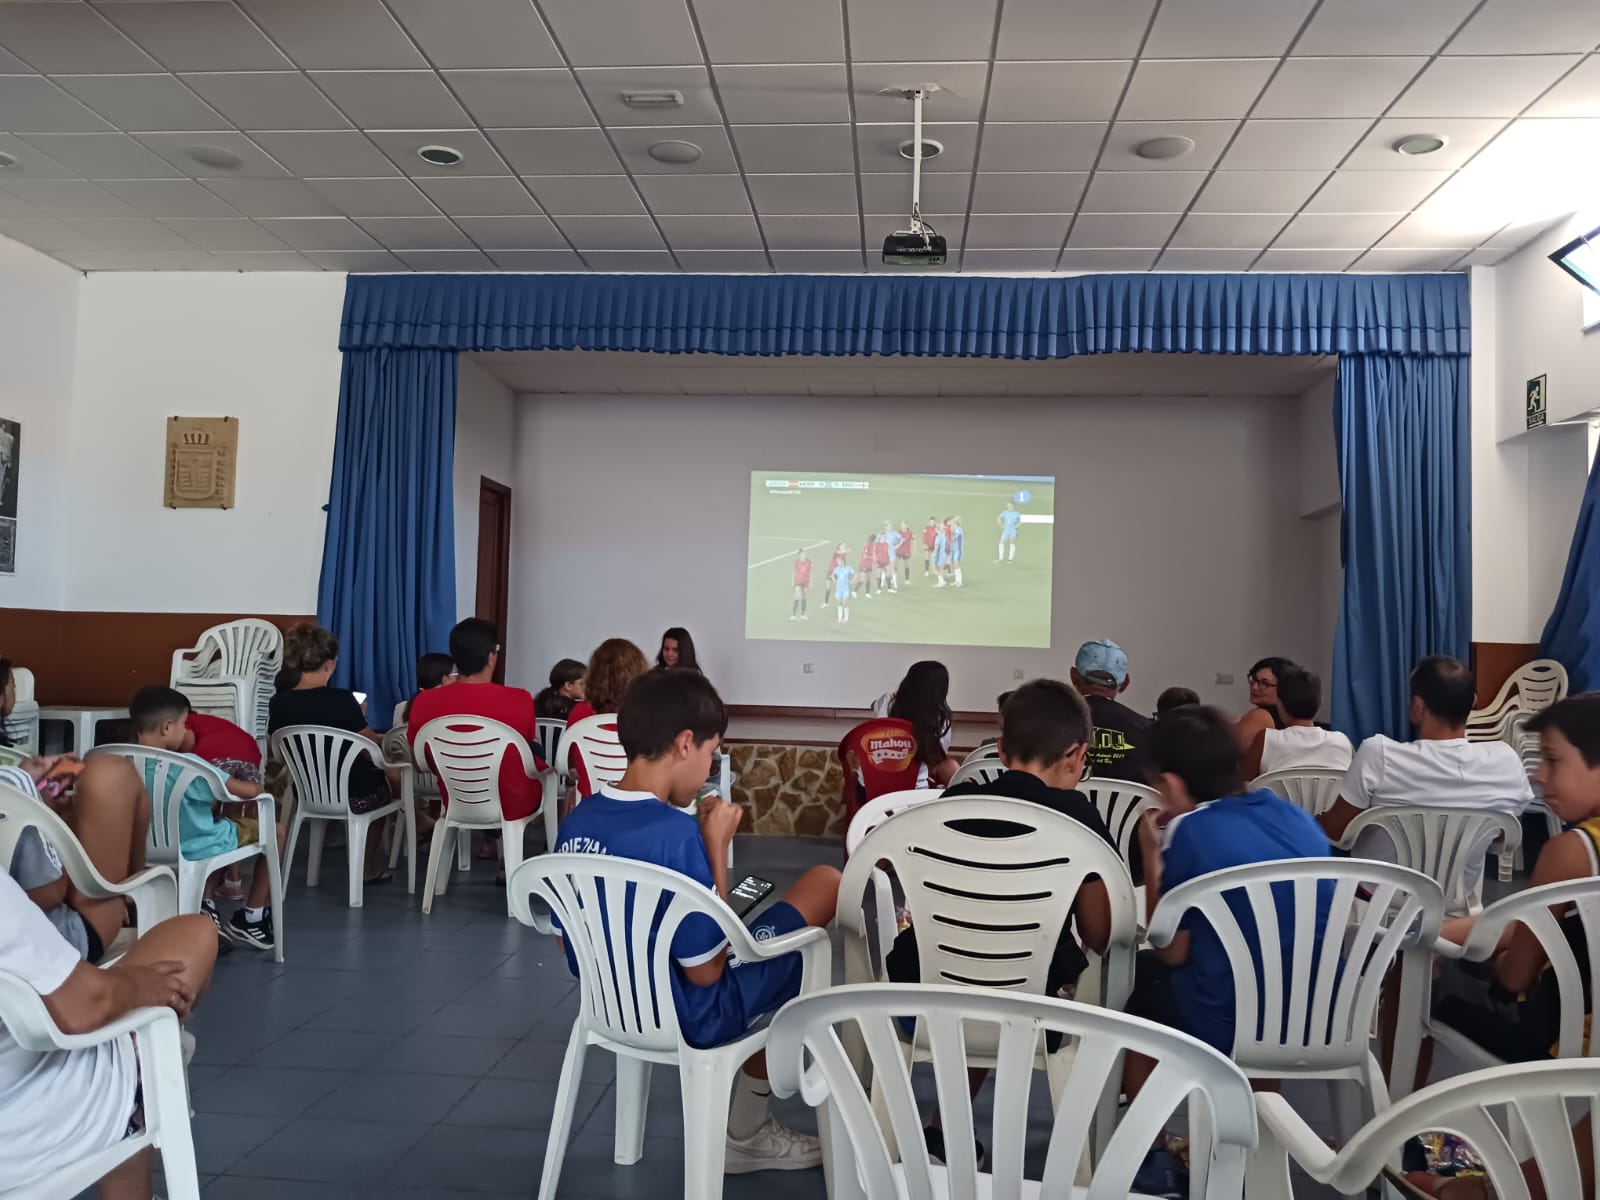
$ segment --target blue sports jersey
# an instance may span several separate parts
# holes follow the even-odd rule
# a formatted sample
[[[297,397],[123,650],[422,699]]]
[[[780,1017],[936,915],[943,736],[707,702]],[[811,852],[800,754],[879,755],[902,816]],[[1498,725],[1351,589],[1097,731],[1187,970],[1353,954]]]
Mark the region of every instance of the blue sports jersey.
[[[952,530],[951,539],[951,553],[953,558],[958,559],[962,558],[963,546],[963,530],[958,527]]]
[[[1008,534],[1015,534],[1021,521],[1021,513],[1014,510],[1007,510],[1001,514],[1001,518],[1004,532]]]
[[[936,534],[934,546],[935,557],[942,556],[948,545],[946,536],[942,530]]]
[[[892,555],[896,554],[904,539],[898,532],[892,531],[882,536],[888,543]]]
[[[841,564],[832,571],[832,576],[838,589],[845,589],[849,587],[851,579],[855,573],[855,569],[846,564]]]

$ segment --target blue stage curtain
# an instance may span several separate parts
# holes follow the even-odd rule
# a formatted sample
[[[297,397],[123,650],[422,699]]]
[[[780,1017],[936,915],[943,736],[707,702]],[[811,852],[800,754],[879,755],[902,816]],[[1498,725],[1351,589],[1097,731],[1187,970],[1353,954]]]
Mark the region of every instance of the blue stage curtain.
[[[453,501],[453,468],[458,356],[452,351],[393,349],[345,351],[317,618],[341,639],[341,655],[335,683],[368,693],[368,718],[373,729],[387,728],[395,704],[413,694],[417,656],[444,649],[455,617]]]
[[[1357,739],[1380,733],[1399,739],[1410,738],[1408,675],[1418,657],[1444,653],[1466,660],[1470,638],[1470,450],[1467,358],[1446,356],[1346,355],[1340,359],[1335,418],[1343,515],[1341,550],[1344,563],[1344,587],[1334,651],[1332,725]]]
[[[1557,603],[1542,633],[1540,655],[1556,660],[1567,669],[1572,692],[1591,690],[1600,685],[1600,604],[1600,455],[1592,466],[1581,506]]]

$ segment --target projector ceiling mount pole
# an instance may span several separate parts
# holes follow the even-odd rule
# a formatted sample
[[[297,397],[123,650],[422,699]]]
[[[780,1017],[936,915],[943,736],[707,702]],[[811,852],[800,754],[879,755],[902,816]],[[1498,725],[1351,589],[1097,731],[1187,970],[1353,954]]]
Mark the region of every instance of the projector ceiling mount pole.
[[[913,144],[913,182],[911,212],[911,231],[921,233],[923,230],[920,214],[920,191],[923,151],[923,104],[928,91],[924,88],[918,87],[910,90],[909,96],[913,103],[914,117]]]

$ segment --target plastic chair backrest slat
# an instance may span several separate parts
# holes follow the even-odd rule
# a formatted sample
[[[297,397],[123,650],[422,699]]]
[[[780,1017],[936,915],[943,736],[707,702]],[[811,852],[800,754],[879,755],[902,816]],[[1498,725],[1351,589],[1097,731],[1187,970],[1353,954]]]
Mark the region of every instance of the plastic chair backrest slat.
[[[1350,823],[1340,844],[1353,847],[1362,831],[1373,826],[1389,837],[1399,864],[1423,872],[1443,887],[1447,912],[1453,914],[1467,911],[1473,899],[1466,886],[1467,871],[1485,854],[1498,837],[1503,874],[1508,874],[1509,858],[1522,840],[1521,822],[1504,812],[1420,806],[1373,807],[1358,814]]]
[[[1250,785],[1251,790],[1269,789],[1316,817],[1331,808],[1339,796],[1344,780],[1344,772],[1314,768],[1287,768],[1260,775]]]
[[[518,732],[500,722],[472,715],[456,714],[436,718],[419,729],[413,748],[417,761],[431,765],[448,802],[448,815],[453,823],[482,826],[498,826],[501,822],[500,771],[508,755],[530,770],[534,763],[531,750]]]
[[[111,754],[128,759],[147,788],[152,808],[148,837],[148,859],[154,863],[173,864],[180,860],[180,814],[187,790],[197,779],[208,783],[215,804],[233,800],[226,788],[226,776],[219,768],[189,755],[136,744],[112,744],[97,747],[84,757]]]
[[[555,766],[564,770],[572,754],[577,754],[592,789],[615,784],[622,778],[627,766],[627,757],[621,746],[616,714],[596,714],[567,727],[557,748]]]
[[[1079,787],[1095,806],[1105,824],[1125,863],[1131,863],[1134,847],[1137,843],[1137,828],[1145,810],[1160,807],[1160,797],[1153,788],[1132,781],[1109,778],[1086,779]]]
[[[381,766],[381,754],[376,744],[362,736],[337,728],[307,725],[284,727],[272,735],[270,742],[272,756],[284,763],[293,783],[297,802],[309,815],[345,816],[349,815],[350,777],[356,761],[364,755]]]
[[[961,765],[952,777],[947,788],[970,782],[989,784],[999,778],[1007,770],[997,757],[974,760],[969,760]]]

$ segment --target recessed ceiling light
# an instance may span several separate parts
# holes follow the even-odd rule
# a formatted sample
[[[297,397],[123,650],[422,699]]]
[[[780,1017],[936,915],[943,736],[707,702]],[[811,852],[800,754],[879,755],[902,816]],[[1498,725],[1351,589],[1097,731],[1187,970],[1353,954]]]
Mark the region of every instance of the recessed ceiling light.
[[[622,91],[621,98],[628,107],[644,109],[655,109],[683,106],[684,100],[682,92],[675,90],[658,90],[654,91]]]
[[[940,156],[944,151],[944,147],[941,142],[931,139],[923,139],[921,157],[925,161]],[[907,139],[899,144],[898,149],[900,156],[909,160],[914,160],[917,156],[914,149],[915,144],[914,139]]]
[[[458,165],[463,159],[463,154],[454,148],[442,145],[424,145],[417,150],[418,156],[424,161],[436,166],[446,167]]]
[[[16,157],[10,153],[0,152],[0,169],[14,169],[19,165]]]
[[[679,140],[666,140],[650,145],[648,152],[651,157],[660,162],[679,165],[693,164],[702,158],[702,151],[699,146],[691,142]]]
[[[244,160],[239,154],[227,148],[210,145],[200,145],[188,149],[187,154],[192,160],[206,167],[223,170],[233,170],[244,166]]]
[[[1392,147],[1396,153],[1407,156],[1419,156],[1433,153],[1443,148],[1447,143],[1447,138],[1440,135],[1422,133],[1409,135],[1394,142]]]
[[[1141,142],[1135,148],[1135,152],[1139,157],[1152,160],[1163,160],[1181,157],[1193,151],[1196,144],[1193,139],[1181,136],[1161,136]]]

